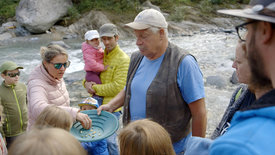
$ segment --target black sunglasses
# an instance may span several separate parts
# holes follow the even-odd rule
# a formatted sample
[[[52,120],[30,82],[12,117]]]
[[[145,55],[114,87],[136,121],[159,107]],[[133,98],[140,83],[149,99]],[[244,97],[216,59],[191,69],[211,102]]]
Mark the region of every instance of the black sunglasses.
[[[7,73],[7,76],[12,77],[20,76],[20,71],[16,72],[18,73]]]
[[[64,63],[55,63],[49,62],[54,65],[54,68],[59,69],[63,66],[65,67],[63,68],[68,68],[70,65],[70,61],[68,61]]]
[[[246,25],[251,24],[259,21],[255,20],[254,20],[252,21],[246,22],[235,27],[237,33],[239,38],[241,41],[245,41],[246,33],[247,35],[247,30]]]

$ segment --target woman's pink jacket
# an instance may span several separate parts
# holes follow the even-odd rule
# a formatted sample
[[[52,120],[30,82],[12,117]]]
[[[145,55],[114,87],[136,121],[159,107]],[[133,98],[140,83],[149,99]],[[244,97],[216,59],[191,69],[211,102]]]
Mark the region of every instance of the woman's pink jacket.
[[[29,118],[28,122],[28,126],[27,130],[29,130],[35,122],[35,121],[38,116],[43,110],[45,107],[51,104],[54,104],[67,111],[70,113],[74,120],[76,119],[76,115],[79,109],[70,107],[70,100],[69,95],[64,82],[63,78],[59,80],[55,79],[49,75],[42,64],[41,64],[34,69],[30,75],[27,84],[27,88],[28,110],[28,114]]]
[[[82,43],[82,48],[84,63],[85,63],[84,70],[87,71],[100,72],[104,70],[103,59],[104,55],[104,51],[100,47],[99,49],[95,48],[89,44],[85,42]]]

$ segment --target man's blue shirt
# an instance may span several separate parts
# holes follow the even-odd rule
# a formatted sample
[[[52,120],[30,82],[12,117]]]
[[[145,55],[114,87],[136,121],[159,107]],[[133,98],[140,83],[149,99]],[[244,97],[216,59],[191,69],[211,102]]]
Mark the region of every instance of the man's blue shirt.
[[[135,74],[131,84],[131,90],[130,109],[131,121],[146,118],[146,96],[147,90],[157,73],[163,60],[165,53],[162,56],[154,60],[150,60],[145,57],[144,56]],[[198,65],[195,59],[190,55],[186,55],[183,59],[178,69],[177,76],[177,82],[183,98],[188,104],[193,102],[199,99],[204,98],[205,94],[204,93],[204,86],[202,74]],[[183,145],[175,143],[174,146],[180,147]],[[184,143],[185,139],[183,139],[177,143]]]

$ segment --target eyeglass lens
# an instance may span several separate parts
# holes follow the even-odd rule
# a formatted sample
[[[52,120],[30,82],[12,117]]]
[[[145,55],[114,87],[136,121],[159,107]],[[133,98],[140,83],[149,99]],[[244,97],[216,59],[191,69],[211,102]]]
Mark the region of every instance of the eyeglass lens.
[[[69,60],[68,62],[64,63],[54,63],[54,66],[56,69],[60,69],[62,66],[63,64],[64,68],[68,68],[70,64]]]
[[[16,72],[18,73],[8,73],[6,74],[10,77],[13,77],[20,76],[20,72]]]
[[[239,27],[238,29],[238,33],[240,40],[245,41],[247,33],[247,28],[245,27]]]

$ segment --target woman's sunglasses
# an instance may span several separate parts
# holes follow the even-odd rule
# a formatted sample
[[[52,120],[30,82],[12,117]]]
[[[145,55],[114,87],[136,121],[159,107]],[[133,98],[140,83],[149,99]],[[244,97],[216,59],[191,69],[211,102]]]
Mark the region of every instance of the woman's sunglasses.
[[[68,68],[70,65],[70,61],[65,62],[67,63],[55,63],[49,62],[54,65],[54,68],[59,69],[63,66],[65,67],[63,68]]]
[[[10,77],[13,77],[20,76],[20,72],[16,72],[18,73],[8,73],[6,74]]]

